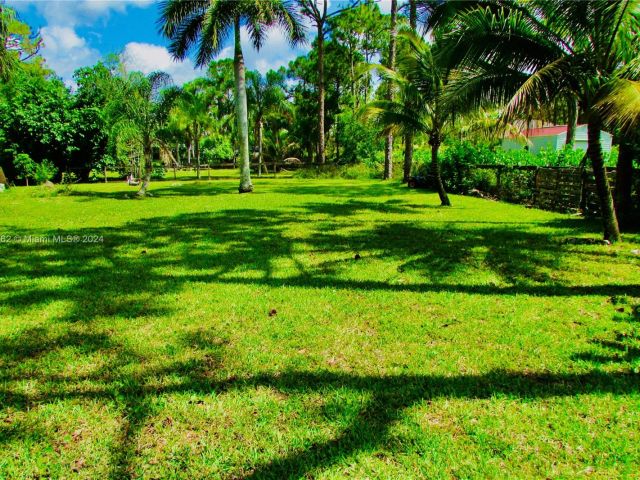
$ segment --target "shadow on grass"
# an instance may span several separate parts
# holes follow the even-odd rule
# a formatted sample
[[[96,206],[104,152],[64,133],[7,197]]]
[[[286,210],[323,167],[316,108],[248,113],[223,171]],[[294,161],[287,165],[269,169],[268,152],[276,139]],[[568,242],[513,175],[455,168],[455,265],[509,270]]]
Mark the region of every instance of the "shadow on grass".
[[[3,304],[12,309],[44,309],[59,301],[66,308],[56,320],[72,322],[64,334],[38,327],[0,338],[0,405],[5,409],[25,410],[70,399],[90,399],[115,402],[121,413],[121,430],[111,452],[111,478],[133,478],[139,434],[160,407],[157,398],[172,393],[192,393],[200,398],[233,390],[248,391],[264,385],[289,394],[347,389],[368,394],[369,401],[333,439],[293,451],[262,464],[248,464],[237,474],[246,478],[302,477],[356,454],[373,450],[386,443],[391,425],[412,405],[438,398],[486,399],[498,395],[524,400],[597,393],[636,394],[640,387],[637,374],[607,373],[597,370],[576,374],[526,373],[500,370],[478,375],[435,376],[431,375],[366,376],[334,371],[292,371],[277,375],[248,372],[241,379],[224,374],[226,339],[212,331],[201,330],[178,337],[174,350],[191,352],[188,359],[165,358],[162,364],[151,364],[107,331],[94,331],[93,320],[100,318],[133,318],[174,314],[161,300],[194,282],[309,289],[326,288],[369,291],[455,293],[475,295],[602,296],[625,295],[640,296],[640,285],[599,284],[575,285],[556,280],[550,273],[560,268],[565,257],[575,254],[575,246],[561,244],[556,239],[557,232],[583,234],[581,222],[551,220],[542,230],[532,230],[526,223],[476,222],[409,222],[380,220],[365,224],[357,218],[363,213],[415,213],[415,207],[395,201],[381,202],[354,199],[338,204],[308,203],[276,211],[241,209],[143,219],[120,226],[78,232],[57,230],[15,231],[8,234],[49,236],[75,234],[104,237],[104,243],[91,244],[45,243],[0,243],[0,271],[3,278]],[[361,263],[380,260],[397,262],[399,270],[412,273],[420,280],[401,285],[378,279],[357,279],[347,276],[356,266],[354,252],[363,252]],[[80,375],[68,375],[62,366],[56,371],[47,370],[55,356],[71,348],[78,355],[100,355],[106,359],[103,366]],[[499,284],[469,283],[470,278],[457,279],[450,274],[472,265],[494,274]],[[46,437],[47,432],[34,431],[17,424],[0,426],[0,444],[28,436]],[[213,188],[207,184],[157,188],[157,196],[196,196]],[[366,186],[348,196],[378,195],[396,186]],[[310,185],[302,193],[341,196],[346,192]],[[295,226],[315,215],[330,218],[310,225],[304,235]],[[294,270],[285,279],[277,274],[277,262],[291,261]],[[301,263],[299,255],[330,254],[331,260]],[[627,362],[638,359],[638,348],[625,348],[622,359]],[[622,352],[618,337],[600,346]],[[299,187],[274,186],[281,193],[301,193]],[[582,250],[580,256],[604,256],[603,251]],[[28,391],[18,385],[27,378],[34,386]],[[584,358],[599,363],[603,358]]]
[[[198,282],[279,287],[283,285],[311,289],[328,287],[346,290],[451,293],[479,295],[537,295],[541,296],[620,295],[640,296],[640,284],[569,284],[553,276],[567,257],[575,255],[576,246],[560,244],[553,229],[534,230],[518,224],[489,224],[459,225],[455,222],[415,224],[411,222],[380,221],[364,224],[358,218],[363,212],[404,213],[406,206],[392,202],[354,201],[335,205],[312,203],[276,211],[240,209],[143,219],[120,226],[78,231],[51,230],[7,232],[12,235],[54,237],[78,234],[104,238],[104,243],[0,243],[0,266],[4,280],[5,304],[15,308],[43,307],[56,300],[69,305],[61,320],[90,320],[99,316],[129,318],[169,313],[158,298],[181,289],[185,283]],[[398,272],[410,273],[412,280],[401,285],[382,279],[350,279],[344,274],[357,270],[353,256],[361,251],[364,263],[378,259],[397,263]],[[292,231],[298,223],[316,214],[330,216],[326,221],[317,221],[309,227],[310,235],[297,236]],[[490,273],[498,281],[474,283],[473,276],[457,274],[474,268]],[[610,262],[623,261],[605,250],[579,250],[584,259],[608,257]],[[284,259],[296,266],[284,277],[275,273],[276,264]],[[299,256],[320,258],[328,253],[330,260],[301,262]]]
[[[3,409],[26,410],[71,399],[107,402],[115,402],[121,414],[121,430],[110,452],[111,479],[136,478],[135,459],[140,452],[137,441],[152,416],[160,413],[163,403],[156,400],[168,394],[189,393],[196,402],[213,395],[217,397],[231,391],[249,393],[259,387],[269,387],[287,395],[305,395],[309,393],[347,390],[367,394],[368,401],[352,417],[348,425],[329,440],[315,443],[303,449],[296,448],[265,463],[253,464],[247,459],[234,478],[298,478],[306,476],[363,452],[372,452],[389,444],[389,429],[411,406],[437,399],[488,399],[500,394],[514,400],[530,401],[547,398],[593,394],[631,395],[640,392],[639,374],[607,373],[599,371],[556,374],[495,370],[484,374],[446,376],[409,374],[385,376],[359,375],[337,371],[292,371],[276,374],[249,374],[240,378],[223,375],[226,340],[208,331],[202,330],[179,338],[176,348],[188,348],[194,353],[189,360],[170,362],[160,368],[147,365],[112,338],[107,340],[101,333],[86,336],[80,343],[77,336],[62,336],[47,340],[44,347],[51,354],[80,344],[92,351],[103,352],[110,361],[104,368],[83,378],[61,377],[35,373],[29,391],[14,391],[6,379],[0,387],[0,399]],[[0,362],[15,362],[14,349],[24,352],[34,349],[30,331],[10,340],[0,338]],[[0,429],[0,445],[14,439],[46,442],[47,432],[26,430],[18,425],[8,426],[4,424]],[[38,364],[37,357],[29,362]]]

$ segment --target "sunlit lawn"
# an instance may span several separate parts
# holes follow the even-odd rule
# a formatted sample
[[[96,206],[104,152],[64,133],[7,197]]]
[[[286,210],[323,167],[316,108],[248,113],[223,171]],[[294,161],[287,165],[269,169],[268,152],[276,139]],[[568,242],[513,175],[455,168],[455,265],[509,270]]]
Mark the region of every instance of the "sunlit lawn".
[[[0,478],[431,478],[569,478],[589,474],[591,478],[636,477],[640,469],[640,324],[631,309],[640,302],[638,236],[618,246],[591,245],[583,239],[599,239],[599,225],[579,218],[474,198],[452,197],[454,208],[439,208],[436,195],[376,181],[259,179],[254,194],[238,196],[235,178],[154,183],[153,198],[138,200],[123,182],[76,186],[70,195],[57,195],[34,188],[19,188],[0,194],[0,235],[13,237],[0,245]],[[37,239],[79,235],[78,243],[33,243]]]

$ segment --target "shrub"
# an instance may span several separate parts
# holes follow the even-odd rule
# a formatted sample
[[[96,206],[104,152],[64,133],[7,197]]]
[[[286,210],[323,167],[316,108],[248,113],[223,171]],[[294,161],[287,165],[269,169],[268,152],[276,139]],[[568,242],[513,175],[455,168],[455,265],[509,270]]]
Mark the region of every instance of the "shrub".
[[[381,174],[376,169],[361,163],[359,164],[339,166],[332,164],[321,166],[314,166],[301,168],[293,172],[293,178],[314,179],[331,179],[335,178],[352,179],[361,179],[380,178]]]
[[[46,182],[51,180],[58,172],[58,170],[51,161],[45,159],[40,163],[36,165],[33,175],[33,177],[39,184],[43,184]]]
[[[228,138],[221,136],[217,136],[213,137],[208,137],[203,140],[201,144],[202,148],[202,159],[204,163],[211,164],[217,164],[230,161],[233,159],[234,155],[233,149],[230,141]]]
[[[159,162],[154,162],[153,167],[152,173],[151,174],[151,178],[155,180],[160,180],[164,179],[165,173],[165,168],[163,163]]]

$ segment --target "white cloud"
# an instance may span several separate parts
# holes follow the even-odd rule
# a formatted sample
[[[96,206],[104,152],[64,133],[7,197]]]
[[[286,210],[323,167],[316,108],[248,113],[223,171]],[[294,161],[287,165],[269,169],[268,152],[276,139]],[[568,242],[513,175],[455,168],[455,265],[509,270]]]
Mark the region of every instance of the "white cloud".
[[[202,72],[195,69],[193,62],[188,59],[181,62],[174,61],[166,48],[162,46],[145,43],[131,42],[125,46],[122,56],[123,62],[128,70],[136,70],[146,74],[156,71],[162,71],[171,75],[175,83],[179,85],[191,80],[202,74]]]
[[[49,67],[69,85],[73,87],[72,75],[75,70],[81,67],[95,64],[101,57],[100,52],[89,45],[85,38],[80,37],[76,32],[76,26],[93,25],[100,21],[105,24],[112,12],[124,13],[130,5],[141,7],[151,4],[154,0],[34,0],[30,1],[20,0],[13,0],[8,3],[20,11],[33,4],[46,21],[48,25],[40,29],[44,44],[41,53]]]
[[[96,49],[91,48],[83,38],[79,37],[72,28],[60,26],[49,26],[41,28],[41,33],[44,44],[42,54],[45,59],[48,66],[69,83],[75,70],[81,66],[90,65],[98,61],[100,54]]]
[[[155,0],[43,0],[33,2],[40,13],[47,21],[49,25],[63,25],[69,27],[75,27],[79,25],[91,25],[96,23],[96,21],[101,20],[106,23],[111,13],[114,12],[124,13],[129,6],[135,6],[142,7],[151,4]],[[15,2],[24,4],[28,2]]]

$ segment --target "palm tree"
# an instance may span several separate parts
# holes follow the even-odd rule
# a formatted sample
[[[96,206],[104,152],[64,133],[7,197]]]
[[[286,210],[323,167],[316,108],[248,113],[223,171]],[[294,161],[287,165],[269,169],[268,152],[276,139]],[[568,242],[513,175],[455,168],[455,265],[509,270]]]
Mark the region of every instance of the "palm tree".
[[[133,72],[114,80],[116,84],[111,90],[110,95],[111,99],[106,109],[113,133],[115,137],[122,136],[136,144],[142,151],[144,165],[142,182],[138,192],[138,196],[145,196],[149,188],[153,167],[153,146],[160,146],[163,129],[167,123],[171,109],[180,90],[171,86],[171,78],[168,74],[161,72],[155,72],[146,76],[139,72]]]
[[[373,119],[387,131],[411,137],[420,132],[427,134],[431,150],[431,175],[443,207],[451,204],[442,182],[438,155],[440,147],[448,130],[452,128],[455,110],[450,103],[445,101],[445,93],[448,81],[448,70],[438,62],[438,57],[424,39],[409,31],[403,31],[400,35],[408,40],[409,48],[401,53],[397,61],[395,71],[382,66],[376,66],[382,77],[394,84],[399,91],[396,100],[385,100],[370,102],[362,113],[366,118]]]
[[[640,16],[638,2],[629,0],[593,0],[585,3],[557,0],[535,0],[525,3],[495,0],[490,1],[441,5],[431,10],[431,26],[443,28],[448,61],[460,71],[452,95],[471,106],[483,103],[507,103],[505,119],[537,109],[564,97],[577,100],[580,111],[588,126],[588,154],[595,178],[603,220],[604,238],[614,242],[621,238],[605,168],[600,140],[601,131],[605,122],[618,120],[623,121],[638,114],[640,102],[619,104],[616,100],[624,97],[640,77],[640,69],[627,67],[637,62],[639,51],[637,36],[640,29]]]
[[[258,140],[258,157],[259,163],[258,172],[258,176],[262,176],[263,161],[264,125],[270,115],[280,113],[291,108],[291,103],[287,101],[284,89],[284,77],[282,73],[271,70],[264,76],[256,71],[251,71],[247,73],[249,108],[255,121],[255,133]]]
[[[169,50],[176,59],[184,59],[192,48],[196,48],[196,64],[201,67],[207,65],[222,49],[226,40],[233,32],[235,49],[234,64],[236,116],[241,160],[241,177],[239,189],[240,193],[253,191],[250,175],[248,118],[245,67],[241,41],[241,27],[245,26],[254,47],[258,49],[262,46],[268,27],[278,26],[284,30],[291,44],[296,45],[304,40],[304,29],[291,0],[167,0],[161,4],[161,31],[171,41]]]
[[[174,111],[174,115],[176,115],[182,124],[187,137],[189,141],[189,149],[193,148],[193,151],[196,162],[197,179],[200,179],[201,171],[201,157],[200,144],[203,137],[207,132],[213,122],[213,118],[210,114],[210,108],[213,101],[209,87],[209,81],[203,78],[199,78],[184,85],[177,100]]]
[[[394,69],[396,58],[397,26],[397,0],[391,0],[390,23],[389,45],[389,49],[387,62],[387,66],[390,70]],[[385,154],[383,179],[387,180],[393,178],[393,135],[392,131],[388,131],[385,141]],[[385,97],[388,102],[393,102],[394,92],[392,84],[388,84]]]

